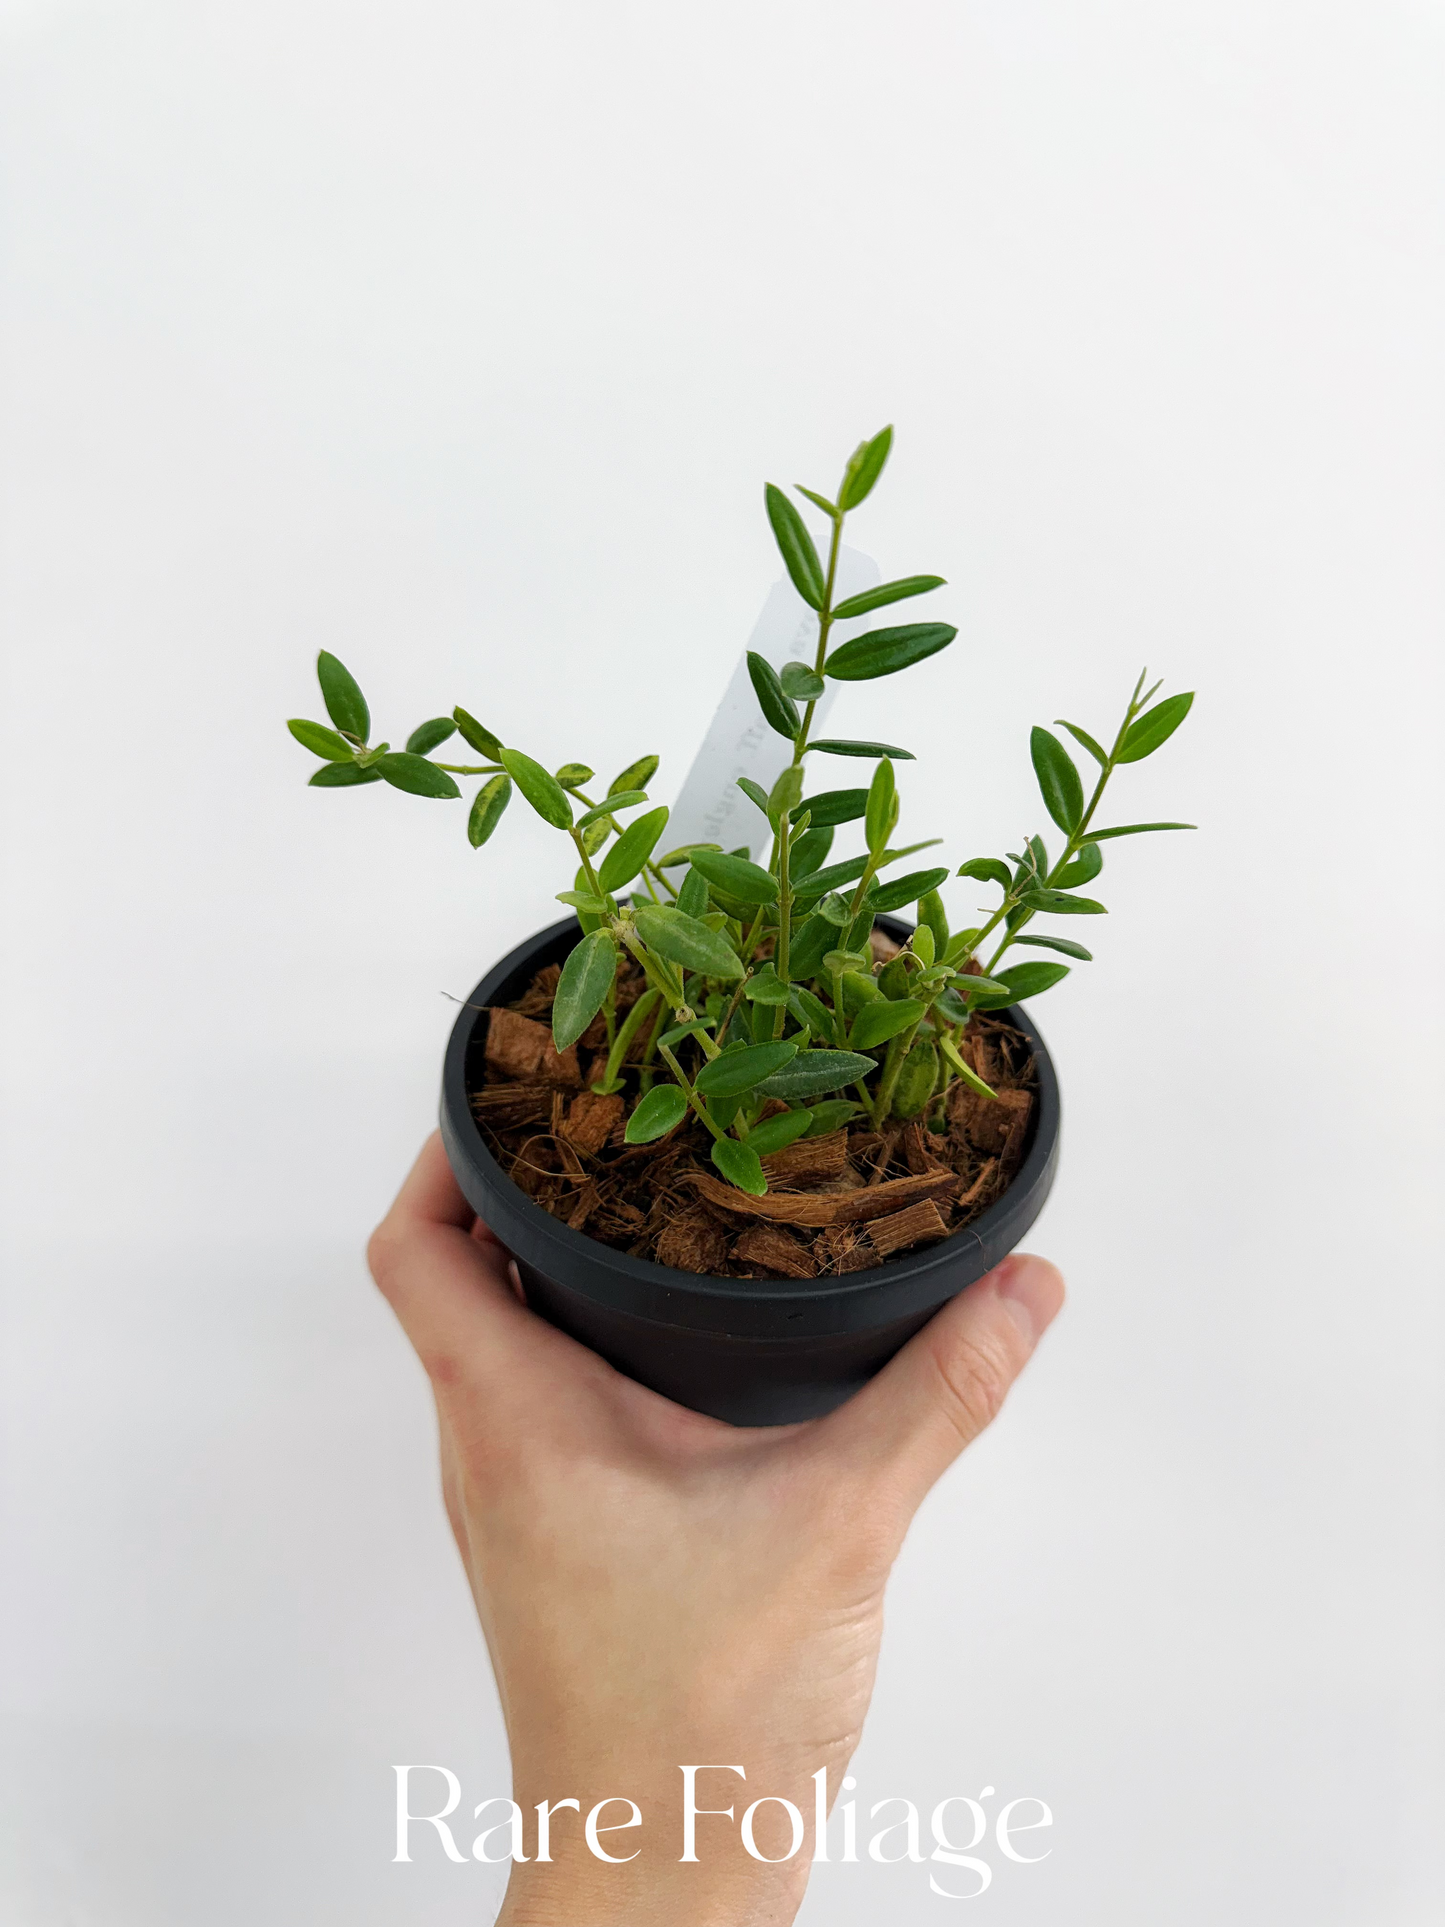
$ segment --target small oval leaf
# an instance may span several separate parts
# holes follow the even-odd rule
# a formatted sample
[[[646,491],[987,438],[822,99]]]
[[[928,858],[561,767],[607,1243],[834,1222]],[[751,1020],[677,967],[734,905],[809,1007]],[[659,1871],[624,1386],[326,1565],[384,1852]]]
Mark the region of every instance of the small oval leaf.
[[[422,723],[408,737],[405,747],[407,752],[425,756],[457,732],[457,726],[454,720],[448,717],[437,717]]]
[[[685,914],[673,906],[646,904],[635,911],[636,927],[644,943],[661,957],[707,976],[733,982],[745,975],[744,967],[724,938],[701,921]]]
[[[317,661],[317,675],[327,712],[337,729],[353,735],[363,744],[368,740],[370,729],[369,711],[359,685],[336,656],[324,650],[319,653]]]
[[[554,776],[533,759],[519,750],[504,748],[499,751],[499,759],[533,809],[554,827],[565,830],[572,826],[573,818],[570,802]]]
[[[397,788],[408,793],[436,799],[460,798],[460,790],[451,775],[422,757],[404,752],[392,752],[381,757],[375,767],[386,781]]]
[[[705,1096],[732,1097],[744,1095],[788,1064],[799,1052],[794,1041],[776,1040],[729,1048],[703,1066],[694,1080],[696,1089]]]
[[[1056,824],[1068,834],[1072,834],[1083,816],[1084,796],[1081,778],[1069,755],[1057,738],[1048,730],[1036,725],[1031,732],[1029,752],[1046,808]]]
[[[947,624],[912,624],[872,631],[845,643],[828,657],[824,666],[824,676],[837,680],[868,680],[896,673],[930,657],[949,645],[957,635],[957,627]]]
[[[913,753],[897,746],[871,741],[852,741],[844,739],[817,739],[807,746],[810,751],[828,754],[865,758],[887,757],[896,760],[915,760]]]
[[[643,871],[655,848],[668,821],[669,811],[666,806],[661,806],[638,818],[626,828],[604,857],[598,874],[603,889],[614,895]]]
[[[1127,732],[1115,759],[1117,763],[1128,763],[1142,759],[1157,750],[1180,725],[1188,714],[1195,697],[1190,691],[1165,699],[1136,719]]]
[[[328,762],[318,767],[310,777],[308,787],[352,787],[381,780],[380,771],[374,768],[362,768],[354,762]]]
[[[822,567],[815,547],[799,512],[786,495],[772,484],[765,486],[765,505],[769,522],[789,576],[801,597],[815,611],[822,607],[825,586]]]
[[[924,1015],[925,1007],[922,1002],[912,999],[893,1001],[882,997],[864,1004],[853,1021],[848,1040],[853,1049],[861,1051],[873,1049],[916,1025]]]
[[[491,779],[479,789],[473,802],[468,821],[468,838],[474,848],[481,848],[491,837],[508,805],[512,789],[511,779],[506,774],[499,774]]]
[[[764,715],[771,728],[789,740],[795,739],[801,727],[801,718],[792,700],[784,691],[776,669],[757,651],[748,651],[747,658],[749,675]]]
[[[833,612],[835,619],[844,620],[862,616],[880,607],[945,586],[945,578],[928,575],[915,575],[879,585],[852,597],[837,605]]]
[[[289,719],[286,726],[294,739],[314,754],[334,763],[353,763],[355,756],[355,748],[336,732],[318,723],[304,719]]]
[[[777,901],[779,892],[777,879],[760,866],[746,859],[722,852],[696,851],[692,860],[692,868],[710,883],[742,903],[757,905]]]
[[[645,1143],[654,1141],[672,1130],[682,1121],[689,1108],[687,1097],[678,1085],[670,1083],[656,1086],[642,1096],[628,1119],[624,1134],[627,1143]]]
[[[617,962],[617,948],[609,930],[599,929],[584,937],[568,954],[553,998],[552,1032],[557,1051],[564,1051],[578,1040],[602,1007],[615,979]]]
[[[766,1195],[767,1182],[756,1152],[734,1139],[725,1137],[714,1141],[711,1152],[711,1161],[727,1180],[741,1190],[755,1196]]]

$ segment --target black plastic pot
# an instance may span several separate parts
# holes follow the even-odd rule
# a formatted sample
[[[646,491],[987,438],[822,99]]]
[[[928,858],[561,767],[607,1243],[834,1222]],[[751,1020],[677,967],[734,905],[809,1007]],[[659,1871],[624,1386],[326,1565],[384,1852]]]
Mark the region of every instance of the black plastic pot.
[[[466,1199],[514,1257],[531,1307],[635,1379],[682,1404],[738,1425],[780,1424],[815,1417],[835,1408],[861,1387],[940,1306],[994,1267],[1027,1233],[1050,1191],[1058,1155],[1060,1107],[1055,1071],[1042,1037],[1018,1007],[1005,1013],[1034,1046],[1039,1084],[1024,1161],[1005,1195],[969,1225],[936,1245],[868,1270],[820,1281],[712,1279],[636,1259],[571,1229],[530,1200],[494,1159],[470,1111],[469,1084],[480,1084],[487,1019],[483,1008],[461,1011],[445,1054],[440,1125],[450,1162]],[[506,1004],[522,995],[538,968],[564,959],[581,934],[570,917],[520,944],[482,979],[468,1001],[473,1008]],[[879,918],[894,940],[906,939],[908,926]]]

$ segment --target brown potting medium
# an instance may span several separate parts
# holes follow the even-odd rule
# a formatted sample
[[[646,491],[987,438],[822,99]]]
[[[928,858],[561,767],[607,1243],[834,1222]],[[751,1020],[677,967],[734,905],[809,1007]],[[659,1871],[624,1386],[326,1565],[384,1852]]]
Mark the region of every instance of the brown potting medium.
[[[724,1182],[709,1161],[710,1138],[694,1117],[659,1142],[629,1146],[623,1134],[637,1083],[629,1077],[625,1094],[596,1095],[587,1086],[603,1074],[607,1040],[600,1016],[577,1044],[558,1054],[551,1039],[550,1016],[560,965],[542,966],[520,999],[489,1011],[481,1076],[469,1091],[472,1112],[496,1160],[517,1186],[553,1217],[605,1245],[677,1270],[725,1278],[817,1279],[868,1269],[951,1236],[1000,1198],[1023,1160],[1037,1083],[1029,1040],[1002,1018],[974,1017],[963,1044],[973,1068],[999,1095],[989,1100],[957,1082],[949,1092],[945,1131],[930,1131],[922,1120],[892,1121],[877,1133],[863,1120],[825,1136],[804,1138],[762,1159],[770,1189],[755,1198]],[[629,962],[618,980],[617,1013],[624,1014],[646,986],[640,970]],[[640,1034],[626,1061],[639,1065],[646,1041]],[[891,954],[897,947],[878,930],[879,955]]]

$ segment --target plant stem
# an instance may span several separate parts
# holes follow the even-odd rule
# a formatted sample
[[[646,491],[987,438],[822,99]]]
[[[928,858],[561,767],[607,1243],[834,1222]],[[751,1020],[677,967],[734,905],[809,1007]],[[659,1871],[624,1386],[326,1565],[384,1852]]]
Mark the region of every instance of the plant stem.
[[[438,762],[433,766],[453,774],[472,775],[486,775],[503,773],[500,765],[473,766],[465,766],[451,765]]]
[[[611,1042],[603,1078],[591,1087],[595,1091],[610,1092],[619,1080],[619,1074],[627,1052],[648,1014],[662,1002],[661,993],[654,987],[648,987],[635,1002]]]
[[[677,1082],[684,1092],[691,1107],[716,1141],[722,1141],[726,1134],[711,1118],[701,1100],[670,1049],[665,1045],[659,1045],[659,1051],[671,1070]]]
[[[1043,881],[1045,887],[1053,886],[1057,878],[1078,853],[1113,770],[1126,733],[1143,706],[1139,699],[1146,671],[1141,674],[1086,808],[1065,846],[1063,853]],[[1035,913],[1027,910],[1015,927],[1008,931],[985,969],[985,974],[991,976],[1003,955]],[[997,922],[997,915],[988,927]]]
[[[791,823],[789,813],[784,811],[780,815],[777,840],[779,895],[778,906],[778,934],[774,959],[775,975],[786,985],[789,981],[789,950],[791,913],[793,898],[790,876]],[[780,1038],[785,1022],[787,1005],[781,1004],[774,1008],[773,1037]]]

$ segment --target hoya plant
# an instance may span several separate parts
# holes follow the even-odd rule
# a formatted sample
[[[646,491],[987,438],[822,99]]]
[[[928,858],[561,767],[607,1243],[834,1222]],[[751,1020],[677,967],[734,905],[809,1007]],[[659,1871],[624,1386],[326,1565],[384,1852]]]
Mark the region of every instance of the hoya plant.
[[[317,672],[330,725],[294,718],[290,733],[322,762],[309,781],[322,789],[382,783],[431,800],[460,800],[459,780],[480,779],[466,818],[469,842],[480,849],[494,836],[515,793],[555,832],[569,885],[557,893],[582,928],[557,983],[550,1020],[556,1050],[567,1051],[601,1018],[606,1037],[592,1091],[626,1100],[626,1141],[641,1145],[669,1136],[691,1112],[711,1140],[711,1161],[727,1182],[758,1197],[768,1190],[761,1157],[862,1119],[875,1131],[900,1118],[942,1131],[953,1084],[995,1095],[969,1062],[964,1040],[974,1019],[1044,993],[1092,953],[1052,921],[1105,915],[1105,904],[1083,891],[1102,874],[1106,842],[1191,824],[1100,822],[1100,809],[1116,770],[1154,754],[1186,718],[1193,695],[1158,696],[1141,673],[1111,739],[1058,720],[1095,766],[1090,786],[1059,735],[1035,726],[1029,746],[1044,808],[1063,842],[1052,854],[1042,834],[1030,834],[1016,851],[900,870],[905,861],[944,842],[938,835],[900,845],[894,764],[913,755],[895,744],[812,735],[817,704],[829,682],[862,682],[899,674],[950,646],[957,628],[941,621],[886,624],[833,646],[834,626],[944,588],[941,576],[915,574],[834,600],[844,524],[874,490],[891,451],[891,427],[857,447],[832,498],[800,486],[796,491],[824,520],[821,551],[794,500],[770,483],[765,510],[790,580],[817,620],[813,659],[776,668],[753,652],[747,666],[764,719],[792,751],[770,792],[745,778],[739,784],[766,823],[767,862],[708,843],[667,848],[668,811],[648,795],[660,758],[648,754],[626,765],[600,793],[591,767],[574,761],[552,770],[459,707],[414,729],[401,749],[373,741],[369,709],[355,678],[333,654],[321,652]],[[999,893],[965,928],[951,929],[939,889],[952,874]],[[877,916],[916,907],[916,925],[905,948],[878,962],[871,939]],[[814,773],[839,761],[873,764],[867,784],[823,788]],[[641,968],[646,988],[621,1013],[617,985],[628,956]],[[830,862],[836,832],[860,824],[862,850]],[[434,752],[458,736],[478,760],[441,762]]]

